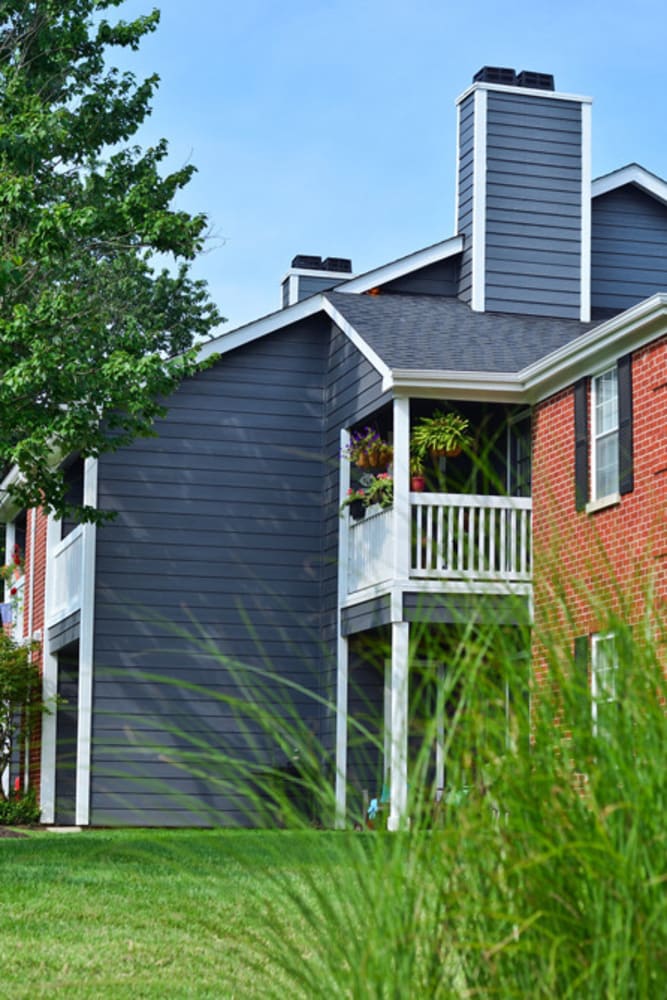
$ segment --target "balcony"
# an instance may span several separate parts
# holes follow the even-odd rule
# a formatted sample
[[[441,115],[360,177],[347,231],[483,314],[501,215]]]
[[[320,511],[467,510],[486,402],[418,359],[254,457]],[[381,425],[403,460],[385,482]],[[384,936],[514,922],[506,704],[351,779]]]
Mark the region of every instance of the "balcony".
[[[532,502],[529,498],[435,493],[410,493],[410,506],[410,548],[410,579],[417,581],[442,581],[445,590],[448,581],[467,582],[472,589],[483,589],[487,583],[525,584],[531,582],[531,516]],[[394,530],[394,509],[370,511],[360,522],[349,521],[347,553],[347,595],[389,582],[393,578]]]
[[[81,608],[82,589],[83,543],[83,525],[78,525],[61,541],[55,547],[52,554],[51,570],[49,578],[49,619],[48,624],[61,620]]]

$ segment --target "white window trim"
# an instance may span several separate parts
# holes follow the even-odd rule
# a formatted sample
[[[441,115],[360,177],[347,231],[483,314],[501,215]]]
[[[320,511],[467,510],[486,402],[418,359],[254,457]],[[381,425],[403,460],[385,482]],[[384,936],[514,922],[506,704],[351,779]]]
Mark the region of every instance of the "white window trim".
[[[596,426],[596,405],[597,399],[596,384],[598,379],[612,371],[617,375],[616,385],[617,399],[617,423],[614,431],[606,431],[605,436],[615,432],[618,441],[619,430],[618,411],[618,382],[617,365],[613,364],[591,376],[590,389],[590,419],[589,424],[590,428],[589,441],[590,463],[590,495],[591,499],[587,507],[587,511],[591,512],[620,502],[620,496],[618,488],[618,469],[617,473],[617,489],[598,497],[597,490],[597,448],[598,436]]]
[[[616,679],[619,666],[618,659],[618,650],[615,642],[616,636],[614,632],[592,634],[591,641],[591,709],[593,724],[593,735],[598,736],[598,705],[603,702],[607,704],[616,701]],[[598,656],[598,651],[601,644],[609,642],[611,639],[614,644],[614,653],[612,666],[614,681],[612,694],[602,697],[599,685],[600,666]]]

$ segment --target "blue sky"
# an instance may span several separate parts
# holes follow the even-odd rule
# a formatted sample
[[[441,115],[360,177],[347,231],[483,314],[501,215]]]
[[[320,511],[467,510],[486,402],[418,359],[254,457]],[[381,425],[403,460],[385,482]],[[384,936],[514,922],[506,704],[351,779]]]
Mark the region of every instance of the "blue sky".
[[[178,205],[208,214],[214,236],[194,272],[209,281],[211,293],[228,322],[220,333],[278,308],[280,282],[296,252],[350,257],[357,273],[453,235],[456,99],[484,64],[553,73],[558,91],[593,96],[593,177],[634,161],[667,178],[667,59],[665,41],[667,10],[664,1],[514,0],[510,3],[439,0],[291,0],[286,4],[268,0],[161,0],[161,25],[126,62],[140,77],[156,71],[162,79],[151,117],[137,137],[144,146],[163,136],[169,140],[171,168],[192,161],[199,170]],[[126,18],[152,9],[151,0],[128,0],[118,11]]]

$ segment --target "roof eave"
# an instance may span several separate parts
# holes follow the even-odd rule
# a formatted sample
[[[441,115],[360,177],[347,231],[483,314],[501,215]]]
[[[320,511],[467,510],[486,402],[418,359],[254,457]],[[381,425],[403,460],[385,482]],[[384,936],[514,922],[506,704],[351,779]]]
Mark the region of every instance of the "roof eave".
[[[537,402],[571,385],[580,377],[613,364],[623,354],[640,348],[667,332],[667,293],[658,293],[599,325],[523,370],[520,374],[526,393],[532,402]]]

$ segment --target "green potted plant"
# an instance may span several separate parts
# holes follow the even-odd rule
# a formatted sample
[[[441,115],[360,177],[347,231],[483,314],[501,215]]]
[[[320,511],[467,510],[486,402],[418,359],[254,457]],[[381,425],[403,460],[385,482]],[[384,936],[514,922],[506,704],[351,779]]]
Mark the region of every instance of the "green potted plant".
[[[424,464],[423,457],[421,453],[413,449],[410,455],[410,476],[411,474],[410,486],[412,492],[421,492],[425,491],[426,481],[424,474]]]
[[[428,451],[434,459],[441,456],[455,457],[460,453],[463,447],[471,444],[472,438],[469,432],[469,420],[461,415],[451,411],[443,411],[436,409],[431,417],[422,417],[414,427],[411,440],[412,448],[418,455],[422,456]]]
[[[384,510],[393,505],[393,478],[387,473],[379,473],[373,480],[366,490],[366,502],[368,506],[375,504],[379,504]]]

